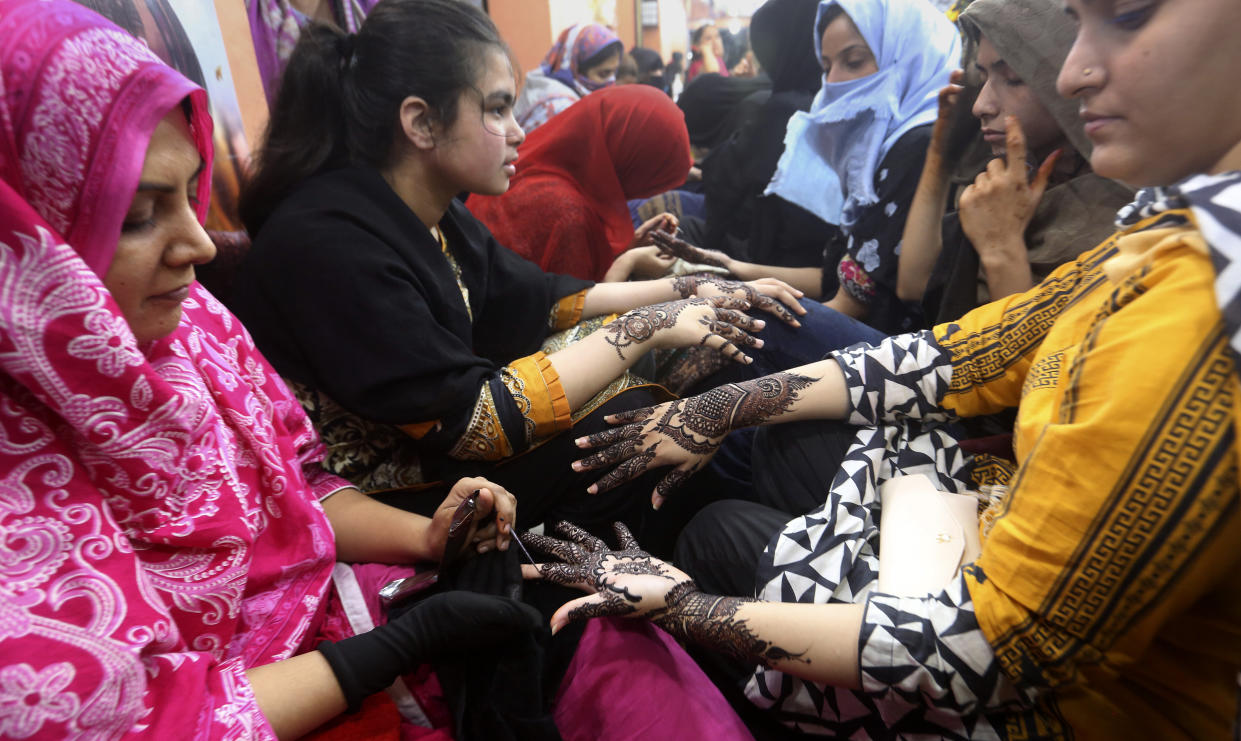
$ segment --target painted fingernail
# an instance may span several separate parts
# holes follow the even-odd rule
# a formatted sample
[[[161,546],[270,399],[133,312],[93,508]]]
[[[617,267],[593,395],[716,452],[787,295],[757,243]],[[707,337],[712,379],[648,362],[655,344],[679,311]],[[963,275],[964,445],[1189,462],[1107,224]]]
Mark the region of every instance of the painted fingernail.
[[[765,341],[761,339],[756,339],[755,347],[757,348],[761,348],[765,345]]]
[[[554,635],[561,630],[564,626],[564,621],[560,620],[553,620],[550,624],[551,630],[551,634]]]
[[[592,495],[598,493],[598,487],[594,485],[591,486],[587,488],[587,493]]]
[[[580,462],[575,462],[571,464],[571,466],[572,470],[577,471],[581,471],[582,467]]]

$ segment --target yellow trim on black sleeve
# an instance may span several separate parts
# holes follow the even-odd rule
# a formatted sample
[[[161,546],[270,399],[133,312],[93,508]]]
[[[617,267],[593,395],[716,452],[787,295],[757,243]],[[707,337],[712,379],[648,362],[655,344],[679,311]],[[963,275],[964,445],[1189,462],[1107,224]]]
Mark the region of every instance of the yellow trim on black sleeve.
[[[571,409],[557,372],[551,362],[543,352],[538,352],[514,361],[501,370],[501,380],[511,395],[524,419],[528,443],[535,443],[572,426]]]
[[[552,306],[549,317],[549,327],[556,331],[567,329],[577,324],[581,319],[583,313],[585,297],[588,289],[584,289],[578,292],[562,298]]]
[[[466,430],[449,454],[452,458],[474,460],[500,460],[513,455],[513,447],[503,428],[493,399],[489,382],[484,381],[472,415]]]

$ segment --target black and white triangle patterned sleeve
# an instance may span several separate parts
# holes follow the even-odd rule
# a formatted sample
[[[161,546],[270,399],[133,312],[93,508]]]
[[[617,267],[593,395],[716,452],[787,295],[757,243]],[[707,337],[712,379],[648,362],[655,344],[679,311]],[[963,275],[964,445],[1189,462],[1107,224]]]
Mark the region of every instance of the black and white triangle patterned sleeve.
[[[1032,706],[1035,695],[1026,696],[1008,680],[978,624],[964,576],[961,572],[941,594],[918,598],[900,597],[872,592],[866,604],[860,644],[860,668],[863,690],[881,706],[918,708],[919,712],[940,716],[978,716],[1000,709]]]
[[[940,401],[949,386],[952,370],[950,357],[935,341],[930,330],[888,337],[876,346],[860,344],[835,353],[834,357],[843,371],[850,396],[851,409],[847,421],[857,425],[871,425],[908,420],[948,421],[954,416],[941,408]]]

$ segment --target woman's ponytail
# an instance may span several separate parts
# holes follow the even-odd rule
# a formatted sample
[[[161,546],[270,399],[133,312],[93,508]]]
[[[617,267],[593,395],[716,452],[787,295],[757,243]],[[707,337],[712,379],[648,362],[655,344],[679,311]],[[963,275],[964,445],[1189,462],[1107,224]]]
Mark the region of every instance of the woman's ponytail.
[[[344,87],[354,53],[354,37],[326,24],[312,23],[304,29],[285,69],[276,99],[271,109],[263,145],[258,152],[241,196],[240,215],[247,230],[254,235],[281,200],[299,183],[321,170],[347,162]]]

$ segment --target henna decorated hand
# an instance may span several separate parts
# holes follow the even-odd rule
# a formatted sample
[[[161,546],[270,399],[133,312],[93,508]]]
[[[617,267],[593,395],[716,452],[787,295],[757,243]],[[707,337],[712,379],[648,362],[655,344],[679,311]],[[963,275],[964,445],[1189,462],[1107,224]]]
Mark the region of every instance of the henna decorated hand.
[[[641,550],[627,527],[619,522],[612,525],[620,548],[614,551],[602,540],[567,522],[560,522],[553,529],[567,541],[531,533],[523,534],[523,541],[531,548],[559,558],[564,562],[523,566],[523,573],[530,578],[540,578],[593,593],[562,605],[552,617],[552,627],[555,632],[572,620],[603,616],[660,616],[666,609],[665,595],[680,585],[694,586],[692,579],[683,572]]]
[[[593,494],[611,489],[656,467],[673,466],[672,470],[659,481],[652,495],[652,506],[658,510],[669,493],[707,464],[729,431],[759,424],[788,410],[799,397],[799,392],[817,380],[785,371],[749,381],[725,385],[696,396],[607,416],[606,421],[622,426],[575,440],[580,448],[601,450],[571,464],[575,471],[612,469],[587,490]]]
[[[603,541],[568,523],[562,521],[553,529],[569,539],[561,540],[541,535],[526,534],[523,540],[535,549],[561,558],[563,562],[523,566],[523,575],[529,578],[541,578],[592,593],[562,605],[552,616],[551,627],[554,633],[573,620],[604,616],[647,617],[677,638],[695,642],[730,656],[743,663],[774,663],[792,660],[810,661],[801,655],[757,636],[739,610],[757,600],[704,594],[689,576],[672,565],[642,551],[626,526],[620,523],[613,524],[620,548],[614,551]]]
[[[767,278],[746,282],[735,281],[708,275],[692,275],[673,278],[673,288],[684,297],[694,296],[707,297],[725,296],[744,299],[754,308],[772,313],[785,322],[795,327],[801,324],[793,314],[805,314],[806,310],[797,300],[804,294],[785,282],[774,278]]]
[[[679,222],[676,216],[670,213],[661,213],[644,222],[636,229],[629,248],[655,245],[655,239],[657,235],[673,233],[679,228]]]
[[[601,328],[607,343],[613,346],[622,361],[626,360],[625,349],[650,344],[655,347],[669,348],[703,345],[717,350],[724,356],[745,364],[753,361],[741,348],[760,348],[763,343],[750,334],[762,329],[766,324],[743,313],[751,305],[744,300],[723,296],[709,298],[692,298],[641,307],[629,311]]]
[[[663,232],[654,232],[650,236],[653,243],[658,247],[660,255],[670,257],[682,259],[689,263],[719,267],[731,271],[732,258],[722,252],[700,248],[670,234]]]

